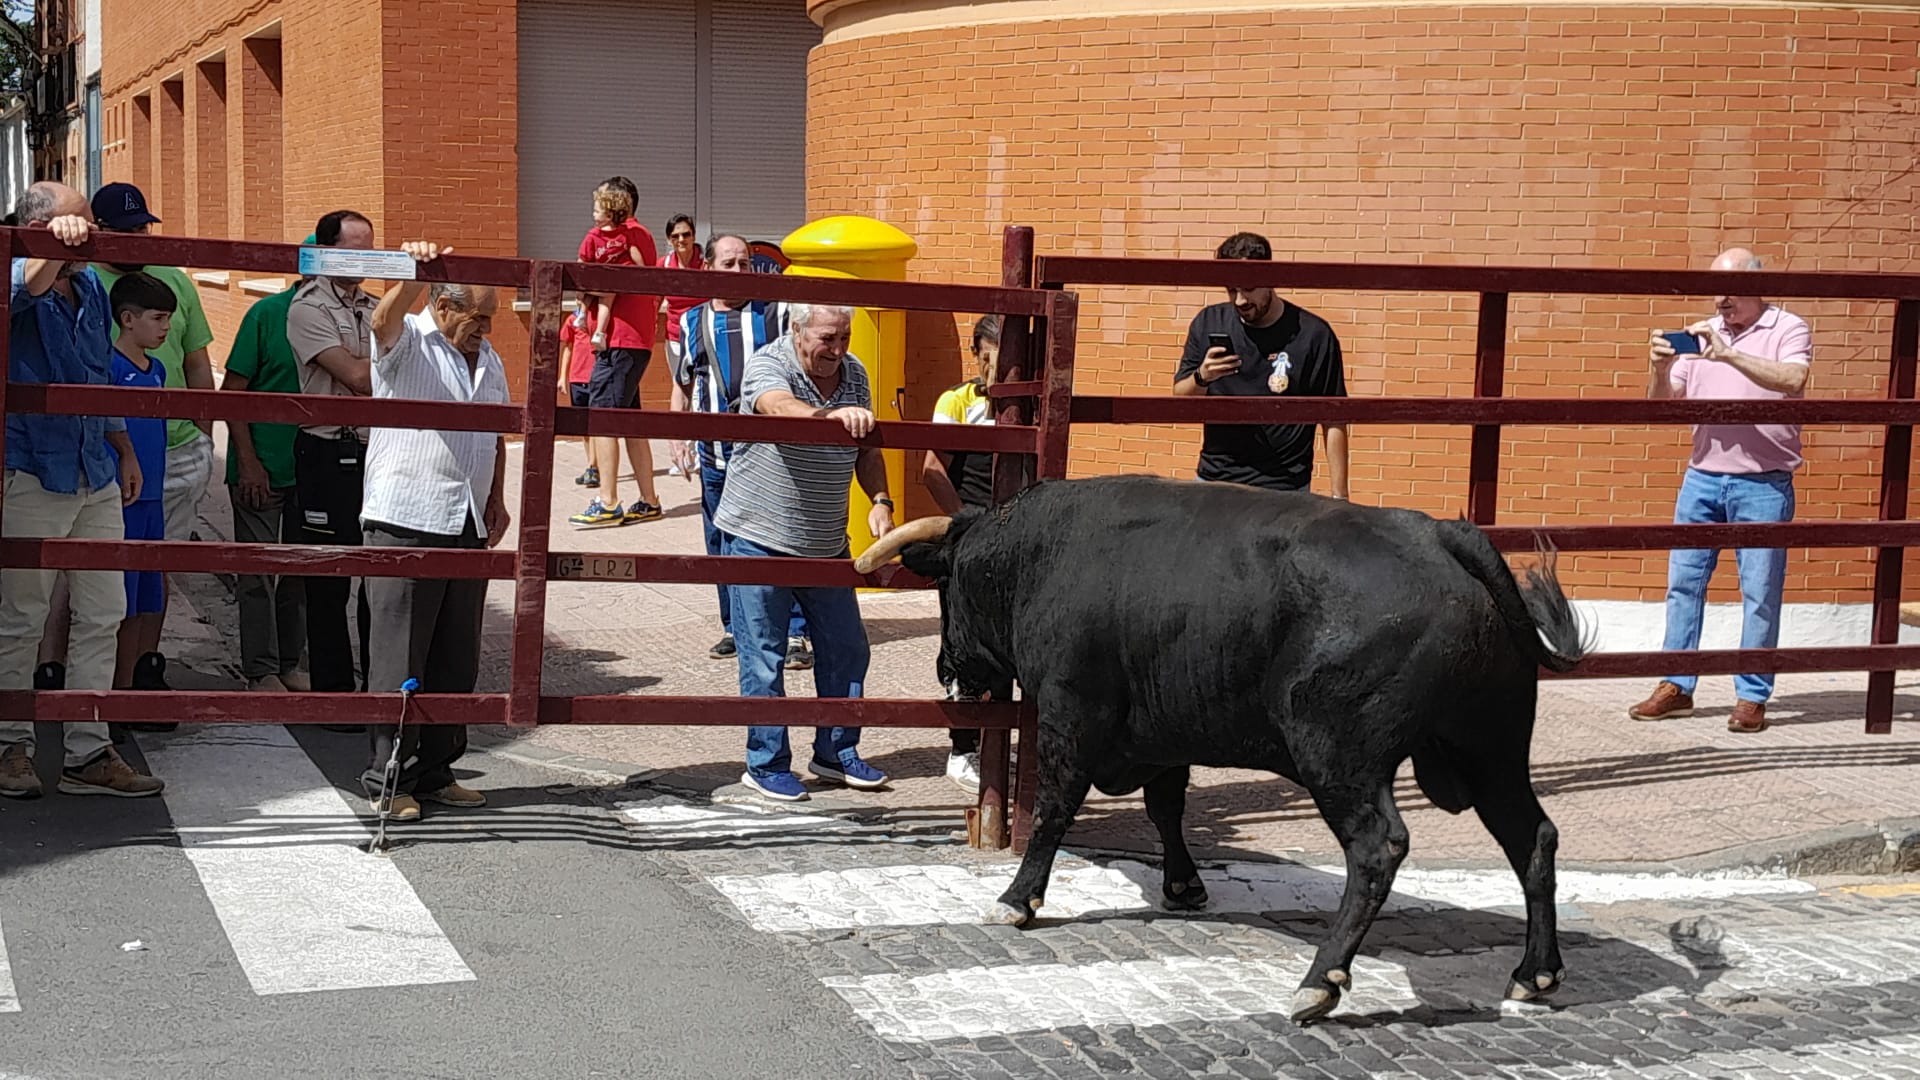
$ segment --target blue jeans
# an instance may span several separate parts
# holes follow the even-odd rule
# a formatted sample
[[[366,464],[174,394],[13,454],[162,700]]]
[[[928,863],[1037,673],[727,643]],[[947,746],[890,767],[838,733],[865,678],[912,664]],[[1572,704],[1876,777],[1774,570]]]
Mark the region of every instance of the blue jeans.
[[[1746,475],[1715,474],[1689,468],[1678,495],[1675,523],[1763,523],[1792,521],[1796,508],[1791,472],[1774,472]],[[1777,646],[1787,554],[1786,549],[1738,549],[1737,562],[1744,612],[1741,641],[1742,649],[1772,648]],[[1700,642],[1708,583],[1718,562],[1717,549],[1678,549],[1671,552],[1666,607],[1665,650],[1695,650]],[[1775,680],[1772,674],[1739,674],[1734,679],[1738,698],[1763,704],[1770,698]],[[1696,675],[1676,675],[1668,679],[1689,695],[1699,682]]]
[[[703,529],[707,555],[727,554],[729,539],[726,534],[715,525],[714,518],[724,487],[726,473],[703,464],[701,468]],[[729,585],[717,585],[719,608],[723,630],[729,635],[733,634]],[[795,638],[807,636],[807,625],[804,613],[796,599],[791,611],[788,634]]]
[[[814,678],[818,698],[860,698],[869,664],[870,648],[853,588],[799,588],[769,585],[732,585],[731,606],[735,626],[740,692],[742,697],[784,697],[784,664],[789,613],[797,603],[813,630]],[[787,729],[783,726],[755,726],[748,729],[746,765],[756,777],[792,771]],[[816,728],[814,757],[826,763],[844,763],[854,759],[861,729],[855,727]],[[736,536],[729,539],[729,553],[738,556],[786,556]]]

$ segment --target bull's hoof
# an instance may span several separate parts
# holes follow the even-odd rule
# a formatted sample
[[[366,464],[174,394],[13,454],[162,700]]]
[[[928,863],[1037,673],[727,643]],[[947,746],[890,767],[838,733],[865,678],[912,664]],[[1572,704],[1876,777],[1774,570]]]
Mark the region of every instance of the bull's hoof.
[[[1340,993],[1333,988],[1303,987],[1293,995],[1291,1006],[1291,1019],[1297,1023],[1306,1023],[1323,1018],[1332,1012],[1340,1000]]]
[[[1196,876],[1187,882],[1170,881],[1163,883],[1163,895],[1165,907],[1170,910],[1183,911],[1196,911],[1204,909],[1208,905],[1210,898],[1199,876]]]
[[[1528,982],[1516,977],[1511,982],[1506,995],[1507,1000],[1525,1002],[1538,1000],[1549,996],[1559,989],[1565,974],[1564,970],[1557,972],[1539,972]]]
[[[1022,927],[1032,920],[1033,914],[1030,909],[1017,906],[1001,901],[995,903],[986,914],[986,919],[990,923]]]

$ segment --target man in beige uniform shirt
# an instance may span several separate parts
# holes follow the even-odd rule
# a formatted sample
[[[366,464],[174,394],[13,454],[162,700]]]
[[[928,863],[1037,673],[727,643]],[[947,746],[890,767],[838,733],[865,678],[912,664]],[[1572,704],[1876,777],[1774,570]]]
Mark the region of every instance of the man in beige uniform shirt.
[[[287,338],[300,369],[304,394],[369,396],[371,392],[372,315],[377,302],[353,279],[317,277],[301,285],[288,313]],[[364,430],[334,425],[303,426],[294,441],[295,487],[302,543],[360,546],[363,542],[360,524],[366,439]],[[353,692],[356,688],[354,653],[346,609],[354,593],[355,578],[305,577],[307,633],[312,687],[316,692]],[[373,229],[366,216],[343,209],[323,216],[314,229],[318,245],[366,250],[373,248]],[[356,607],[360,641],[359,671],[365,672],[369,611],[363,588]],[[274,689],[275,679],[261,679],[257,688]]]

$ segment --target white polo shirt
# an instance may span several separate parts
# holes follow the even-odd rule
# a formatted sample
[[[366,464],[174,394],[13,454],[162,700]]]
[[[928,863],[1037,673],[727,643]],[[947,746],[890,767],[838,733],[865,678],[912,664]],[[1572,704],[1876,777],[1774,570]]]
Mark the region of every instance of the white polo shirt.
[[[362,519],[450,537],[463,533],[469,513],[484,537],[484,509],[491,497],[498,433],[375,427],[368,441]],[[402,333],[390,349],[375,348],[372,366],[373,397],[433,401],[505,404],[510,401],[504,367],[490,343],[483,344],[480,357],[470,371],[467,359],[441,334],[429,311],[406,316]]]

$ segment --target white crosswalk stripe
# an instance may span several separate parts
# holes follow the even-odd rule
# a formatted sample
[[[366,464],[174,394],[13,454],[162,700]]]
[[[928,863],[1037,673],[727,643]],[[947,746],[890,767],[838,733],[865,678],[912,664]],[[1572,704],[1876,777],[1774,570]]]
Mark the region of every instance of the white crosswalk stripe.
[[[882,1037],[899,1041],[971,1039],[1072,1027],[1147,1026],[1285,1013],[1317,943],[1274,929],[1262,934],[1266,956],[1187,956],[1087,963],[968,964],[940,971],[828,976],[822,980]],[[896,927],[977,926],[1012,878],[1014,865],[880,860],[883,865],[767,873],[727,873],[723,863],[701,872],[756,930],[773,934],[811,934]],[[1635,943],[1679,972],[1712,973],[1693,989],[1621,980],[1622,997],[1663,998],[1708,985],[1714,994],[1743,995],[1803,986],[1807,980],[1920,979],[1920,917],[1833,929],[1734,927],[1717,943],[1718,955],[1687,953],[1664,938]],[[1457,955],[1417,955],[1384,944],[1357,958],[1339,1014],[1402,1012],[1424,1006],[1458,1009],[1499,1007],[1514,956],[1510,951],[1464,950]],[[1692,876],[1678,874],[1560,872],[1556,897],[1564,908],[1593,909],[1632,903],[1695,904],[1709,912],[1715,900],[1807,897],[1819,891],[1812,884],[1777,874]],[[749,807],[700,806],[664,798],[626,807],[622,814],[648,839],[701,838],[718,852],[729,842],[815,831],[824,839],[860,828],[843,819]],[[1210,893],[1209,916],[1334,911],[1345,885],[1343,868],[1282,863],[1235,863],[1202,872]],[[1159,907],[1160,870],[1137,860],[1088,861],[1063,854],[1051,879],[1043,915],[1050,920],[1125,916]],[[1400,871],[1386,911],[1490,911],[1523,918],[1523,896],[1516,877],[1504,869],[1442,870],[1413,867]],[[1418,962],[1420,991],[1416,996],[1407,972]],[[1846,1050],[1869,1058],[1878,1050],[1866,1047]],[[1841,971],[1857,953],[1858,969]]]
[[[894,974],[823,979],[884,1039],[928,1041],[958,1037],[977,1038],[1067,1027],[1153,1026],[1190,1021],[1212,1021],[1286,1011],[1310,956],[1289,953],[1258,961],[1188,957],[1075,965],[1039,964],[968,968],[915,976]],[[1342,1013],[1402,1010],[1419,1006],[1402,968],[1362,956],[1354,964],[1353,985],[1339,1009]]]
[[[164,797],[188,856],[255,993],[265,995],[470,981],[476,977],[393,861],[362,850],[370,836],[346,802],[283,727],[211,725],[157,742],[146,754],[156,774],[170,778]]]
[[[0,923],[0,1013],[17,1012],[22,1009],[13,977],[5,941],[4,925]]]

